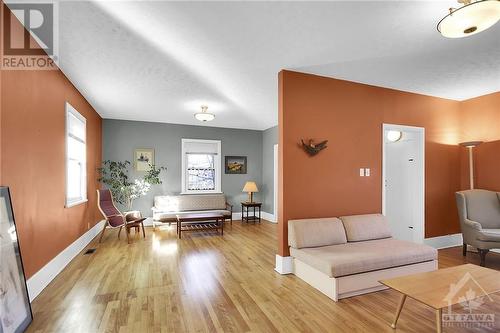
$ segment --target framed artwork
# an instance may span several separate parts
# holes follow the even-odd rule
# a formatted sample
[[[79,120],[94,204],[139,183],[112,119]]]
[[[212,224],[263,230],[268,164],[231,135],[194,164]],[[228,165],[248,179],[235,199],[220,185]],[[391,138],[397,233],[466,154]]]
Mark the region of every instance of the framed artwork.
[[[149,170],[149,164],[155,164],[154,161],[154,149],[150,149],[142,148],[140,149],[135,149],[134,152],[134,169],[137,171],[144,171],[142,172]]]
[[[246,174],[247,172],[247,157],[245,156],[225,156],[225,173],[228,174]]]
[[[32,313],[28,295],[24,272],[19,246],[16,227],[11,202],[9,188],[1,186],[0,189],[0,332],[19,333],[24,331],[32,321]]]

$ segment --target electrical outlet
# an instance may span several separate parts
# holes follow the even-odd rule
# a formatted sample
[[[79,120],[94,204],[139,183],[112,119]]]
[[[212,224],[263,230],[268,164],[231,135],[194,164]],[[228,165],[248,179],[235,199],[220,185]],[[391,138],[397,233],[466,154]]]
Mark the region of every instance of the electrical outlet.
[[[370,176],[370,168],[365,168],[365,176],[368,177]]]
[[[360,177],[364,177],[365,175],[365,173],[364,168],[360,168],[359,173]]]

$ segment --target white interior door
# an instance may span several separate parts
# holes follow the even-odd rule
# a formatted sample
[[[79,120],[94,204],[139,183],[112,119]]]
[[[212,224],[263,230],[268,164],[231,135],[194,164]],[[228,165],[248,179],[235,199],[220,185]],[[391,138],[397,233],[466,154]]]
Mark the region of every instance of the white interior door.
[[[422,243],[424,235],[424,157],[423,151],[424,147],[424,136],[423,129],[402,127],[395,125],[391,125],[394,127],[385,126],[383,131],[384,137],[384,177],[383,190],[384,212],[389,222],[394,238]],[[401,138],[395,142],[388,139],[388,131],[397,131],[401,132]]]

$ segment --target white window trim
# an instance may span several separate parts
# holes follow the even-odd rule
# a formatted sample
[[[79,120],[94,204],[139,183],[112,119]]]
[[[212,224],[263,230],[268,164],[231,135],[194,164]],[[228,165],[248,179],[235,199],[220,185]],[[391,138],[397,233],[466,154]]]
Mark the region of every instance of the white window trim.
[[[68,144],[67,140],[69,136],[69,114],[71,114],[83,122],[85,126],[84,141],[86,148],[87,142],[86,129],[87,127],[86,118],[81,115],[70,103],[66,102],[65,109],[65,121],[66,119],[65,128],[65,171],[66,175],[65,190],[65,207],[68,208],[76,206],[80,204],[88,202],[87,191],[87,163],[86,152],[85,155],[85,169],[84,176],[82,181],[83,193],[84,193],[83,197],[76,200],[71,200],[67,197],[68,193],[67,187],[68,179]]]
[[[181,186],[181,194],[185,195],[194,194],[218,194],[222,193],[221,188],[221,180],[222,174],[221,169],[222,165],[221,160],[222,160],[221,151],[221,141],[219,140],[187,139],[182,138],[181,141],[181,177],[182,181]],[[186,153],[185,149],[186,143],[209,143],[217,145],[217,157],[214,162],[216,171],[215,175],[216,179],[215,190],[206,190],[186,191],[186,176],[187,172],[186,167]]]

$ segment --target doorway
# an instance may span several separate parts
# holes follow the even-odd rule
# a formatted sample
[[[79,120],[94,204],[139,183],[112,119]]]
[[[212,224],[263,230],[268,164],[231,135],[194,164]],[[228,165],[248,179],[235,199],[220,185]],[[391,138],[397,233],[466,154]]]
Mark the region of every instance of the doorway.
[[[425,128],[390,124],[383,124],[382,139],[383,144],[382,187],[382,212],[387,218],[394,238],[422,243],[424,239],[425,211]]]
[[[278,190],[279,192],[278,183],[279,172],[278,159],[279,157],[278,152],[278,144],[273,145],[273,222],[277,222],[278,218]]]

